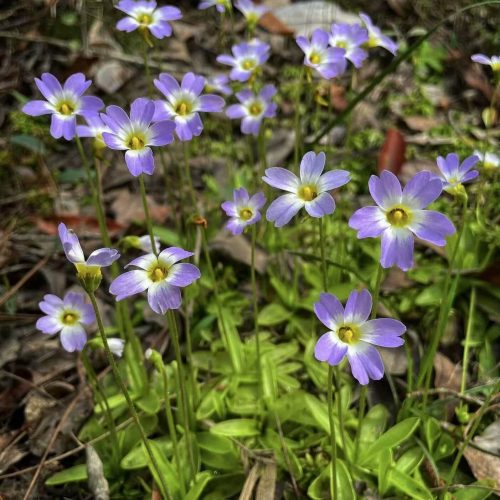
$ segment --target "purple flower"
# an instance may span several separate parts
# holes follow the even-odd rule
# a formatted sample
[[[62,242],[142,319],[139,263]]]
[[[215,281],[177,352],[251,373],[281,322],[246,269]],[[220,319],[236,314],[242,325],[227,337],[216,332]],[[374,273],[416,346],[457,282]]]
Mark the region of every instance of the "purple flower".
[[[500,71],[500,56],[493,56],[489,57],[483,54],[475,54],[471,56],[472,61],[477,62],[477,63],[490,66],[494,72]]]
[[[131,32],[137,29],[148,30],[155,37],[159,39],[171,36],[172,32],[172,28],[168,22],[181,19],[182,17],[181,11],[176,7],[170,6],[166,6],[158,8],[156,1],[148,1],[142,0],[138,1],[130,0],[121,0],[115,7],[128,15],[117,23],[116,28],[121,31]]]
[[[217,76],[208,77],[205,83],[205,90],[210,93],[215,92],[228,96],[232,94],[232,90],[229,84],[229,77],[225,75],[215,75]]]
[[[248,81],[255,73],[268,59],[270,46],[266,43],[254,39],[250,42],[245,42],[232,47],[233,56],[224,54],[217,57],[217,62],[231,66],[233,68],[230,73],[230,78],[237,81],[244,82]]]
[[[345,49],[336,47],[335,48],[329,47],[329,34],[320,29],[316,29],[313,33],[310,42],[305,36],[297,36],[296,42],[305,54],[304,63],[306,66],[314,69],[325,79],[331,79],[341,74],[346,70]]]
[[[374,25],[371,19],[367,14],[361,13],[360,17],[368,31],[369,37],[367,46],[370,48],[379,47],[383,47],[394,55],[395,55],[398,49],[397,43],[387,36],[382,34],[382,31],[378,27]]]
[[[99,113],[88,114],[84,117],[88,125],[76,125],[76,134],[80,137],[93,137],[100,145],[105,146],[105,144],[102,136],[103,132],[111,132],[111,130],[102,120]]]
[[[488,168],[495,168],[500,166],[500,156],[499,156],[494,153],[490,152],[484,152],[484,153],[477,150],[475,150],[473,154],[479,158],[483,165],[483,167]]]
[[[458,155],[454,153],[450,153],[444,158],[440,156],[437,159],[437,165],[443,177],[441,180],[444,190],[452,194],[456,193],[464,188],[461,184],[472,181],[480,174],[477,170],[470,170],[479,162],[479,157],[474,155],[468,157],[460,164]]]
[[[117,301],[148,290],[148,302],[152,310],[159,314],[165,314],[168,309],[178,309],[181,304],[181,297],[180,288],[188,285],[200,278],[200,270],[192,264],[177,262],[194,254],[177,247],[171,247],[162,251],[157,257],[152,253],[146,254],[135,259],[126,266],[134,266],[140,269],[129,271],[117,277],[111,284],[110,293],[116,296]]]
[[[75,265],[79,273],[96,274],[100,275],[100,268],[109,266],[121,256],[116,249],[104,248],[94,250],[86,260],[77,235],[72,230],[68,229],[64,223],[60,223],[58,227],[59,236],[65,253],[68,260]]]
[[[177,135],[181,141],[189,141],[195,136],[199,136],[203,129],[203,124],[200,117],[199,112],[220,112],[225,104],[223,97],[212,94],[200,95],[204,88],[205,84],[205,78],[190,72],[184,75],[180,86],[175,78],[166,73],[161,73],[158,79],[154,79],[154,85],[167,99],[155,101],[155,111],[153,119],[156,121],[167,120],[174,120],[175,122]]]
[[[303,206],[311,217],[319,218],[331,214],[335,209],[335,202],[329,191],[344,185],[350,180],[350,173],[344,170],[333,170],[321,175],[324,170],[326,155],[322,152],[317,155],[313,152],[308,152],[303,157],[300,166],[300,178],[288,170],[278,167],[267,169],[263,178],[268,185],[290,192],[273,201],[267,210],[266,216],[268,221],[273,221],[276,227],[281,227],[287,224]]]
[[[47,315],[37,319],[36,328],[45,334],[52,335],[60,332],[60,339],[63,347],[67,352],[81,351],[86,343],[87,336],[83,325],[91,325],[95,320],[95,315],[91,304],[85,304],[83,295],[78,293],[68,292],[63,299],[51,294],[45,295],[43,301],[39,303],[40,309]]]
[[[439,197],[442,191],[442,181],[434,175],[427,171],[419,172],[408,182],[403,190],[399,181],[395,175],[388,171],[383,171],[379,177],[372,175],[369,181],[370,194],[378,206],[370,206],[359,209],[352,215],[349,221],[349,226],[358,231],[357,238],[376,237],[381,236],[381,255],[380,262],[383,268],[387,268],[396,265],[405,272],[413,266],[414,235],[438,246],[444,246],[446,242],[445,237],[454,233],[455,229],[450,220],[444,215],[438,212],[422,209]]]
[[[144,173],[152,176],[154,169],[154,158],[150,146],[163,146],[173,142],[173,132],[175,128],[175,123],[171,121],[159,121],[151,125],[155,109],[154,101],[144,98],[138,98],[132,102],[130,109],[130,118],[122,108],[114,105],[108,106],[105,113],[101,113],[102,120],[112,131],[103,133],[103,140],[109,148],[117,150],[125,150],[125,161],[130,172],[134,177]]]
[[[230,1],[228,0],[204,0],[199,3],[198,8],[198,9],[203,10],[207,9],[211,7],[215,6],[217,10],[219,13],[223,13],[225,10],[229,10],[231,7]]]
[[[221,207],[230,218],[225,227],[234,235],[241,234],[245,228],[258,222],[261,218],[260,209],[264,206],[266,199],[263,193],[259,192],[250,197],[245,187],[233,190],[233,201],[226,201],[222,203]]]
[[[232,119],[242,119],[241,124],[241,132],[244,134],[258,135],[263,118],[272,118],[276,116],[277,105],[270,101],[278,90],[272,85],[267,83],[257,95],[250,90],[246,89],[236,93],[236,96],[241,103],[229,106],[226,111],[226,115]]]
[[[332,24],[329,39],[330,46],[345,49],[345,58],[351,61],[356,68],[360,68],[364,60],[368,57],[368,53],[360,47],[365,43],[368,42],[368,31],[360,26],[359,24]]]
[[[317,318],[330,330],[321,336],[315,346],[315,358],[320,361],[326,361],[330,365],[337,365],[347,356],[353,376],[363,385],[368,384],[369,379],[378,380],[382,378],[384,373],[384,367],[380,354],[374,346],[391,347],[397,347],[403,345],[404,341],[401,337],[406,331],[405,325],[397,320],[387,318],[368,320],[372,307],[372,297],[367,290],[351,292],[344,308],[339,300],[333,294],[321,293],[319,302],[315,303],[314,308]]]
[[[247,21],[249,25],[253,27],[257,24],[259,20],[269,9],[263,6],[254,4],[251,0],[239,0],[235,2],[235,6],[243,15]]]
[[[56,139],[63,137],[67,140],[73,139],[76,132],[76,115],[96,114],[104,105],[102,100],[94,96],[82,96],[91,84],[92,80],[85,80],[85,75],[81,73],[72,74],[62,86],[56,78],[50,73],[43,73],[41,79],[35,78],[36,85],[47,101],[39,100],[29,101],[23,108],[23,112],[31,116],[38,116],[48,114],[52,114],[50,133]]]

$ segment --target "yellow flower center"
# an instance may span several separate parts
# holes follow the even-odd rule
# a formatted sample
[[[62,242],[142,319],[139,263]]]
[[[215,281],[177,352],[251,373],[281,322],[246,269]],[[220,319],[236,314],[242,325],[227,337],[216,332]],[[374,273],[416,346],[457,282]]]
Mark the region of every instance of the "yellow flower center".
[[[248,208],[244,208],[240,210],[239,214],[241,219],[245,220],[246,221],[250,220],[252,218],[253,214],[252,210]]]
[[[312,54],[311,52],[309,59],[312,65],[313,64],[319,64],[321,61],[321,57],[319,53],[313,52]]]
[[[70,326],[75,324],[76,323],[78,319],[77,315],[73,313],[68,312],[63,315],[62,322],[66,325]]]
[[[253,116],[257,116],[261,114],[263,110],[263,108],[261,104],[257,102],[255,102],[251,104],[249,108],[249,113]]]
[[[496,72],[500,72],[500,62],[493,62],[491,66],[493,71]]]
[[[370,34],[367,44],[368,48],[373,48],[377,47],[379,42],[377,38],[371,35]]]
[[[252,70],[255,66],[255,61],[251,59],[247,59],[243,61],[242,66],[244,70]]]
[[[58,105],[58,112],[62,114],[67,116],[72,114],[73,113],[75,109],[73,104],[67,101],[64,101]]]
[[[337,41],[335,46],[339,48],[341,48],[346,49],[347,47],[347,43],[344,41]]]
[[[136,150],[142,149],[145,145],[145,141],[143,136],[135,135],[134,135],[129,138],[127,145],[129,149]]]
[[[164,267],[160,266],[156,266],[150,273],[150,278],[153,282],[157,282],[161,281],[167,277],[168,273],[168,269]]]
[[[408,225],[411,221],[411,217],[410,213],[403,208],[399,207],[395,207],[388,212],[386,216],[389,223],[392,225],[399,227],[404,227]]]
[[[303,200],[307,202],[314,200],[318,195],[317,191],[317,187],[313,185],[304,185],[299,188],[298,192],[298,196]]]
[[[337,333],[339,339],[343,342],[347,344],[353,344],[359,341],[360,334],[357,328],[353,326],[345,325],[340,327]]]
[[[143,26],[149,26],[152,22],[153,20],[151,15],[147,13],[141,13],[137,18],[137,22],[138,22]]]
[[[183,101],[179,103],[176,106],[175,110],[178,115],[183,116],[184,116],[190,113],[191,109],[190,103]]]

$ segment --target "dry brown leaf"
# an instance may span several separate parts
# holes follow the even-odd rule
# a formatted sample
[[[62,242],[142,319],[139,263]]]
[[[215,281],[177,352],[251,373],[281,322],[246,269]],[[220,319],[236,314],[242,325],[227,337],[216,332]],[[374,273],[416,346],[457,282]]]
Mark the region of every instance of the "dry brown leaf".
[[[253,492],[259,477],[260,473],[260,465],[257,461],[254,465],[250,471],[246,479],[243,487],[238,500],[251,500],[253,497]]]
[[[144,211],[141,198],[139,193],[132,193],[127,189],[122,189],[115,192],[115,198],[112,204],[112,208],[115,213],[116,222],[126,227],[133,223],[142,223],[145,219]],[[165,205],[157,204],[149,195],[147,197],[150,213],[153,220],[157,223],[163,223],[167,218],[170,213],[170,209]]]
[[[265,465],[261,474],[256,494],[256,500],[275,500],[275,495],[277,476],[277,466],[275,462],[269,462],[265,464]]]
[[[389,348],[379,347],[378,349],[381,355],[385,368],[387,372],[393,375],[401,375],[406,374],[408,367],[408,362],[405,350],[403,346],[396,348]]]
[[[448,357],[438,352],[434,358],[435,379],[434,384],[436,388],[445,388],[454,391],[460,391],[462,369],[460,364],[453,363]]]
[[[97,500],[109,500],[109,486],[104,474],[103,463],[95,449],[90,444],[86,448],[86,462],[88,474],[88,480],[89,488],[93,495],[93,498]]]
[[[435,117],[415,116],[408,116],[404,118],[406,124],[410,129],[418,131],[427,131],[439,125],[443,124],[443,120],[439,119]]]
[[[135,72],[130,65],[126,65],[116,60],[110,60],[99,63],[96,68],[94,79],[96,86],[108,94],[113,94],[121,88],[135,73]]]
[[[495,489],[500,493],[500,457],[481,451],[473,447],[469,446],[464,450],[464,455],[474,476],[478,480],[493,480]]]

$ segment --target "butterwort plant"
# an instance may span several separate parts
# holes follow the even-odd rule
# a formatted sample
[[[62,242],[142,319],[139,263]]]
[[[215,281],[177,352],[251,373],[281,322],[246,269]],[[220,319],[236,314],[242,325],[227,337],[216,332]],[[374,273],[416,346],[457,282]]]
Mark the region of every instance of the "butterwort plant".
[[[68,292],[62,299],[55,295],[51,294],[46,294],[38,306],[45,315],[37,320],[36,327],[43,333],[49,335],[54,335],[60,332],[60,339],[62,347],[69,352],[82,351],[87,341],[87,334],[85,328],[93,324],[96,319],[92,305],[86,303],[83,294],[72,292]]]
[[[479,157],[474,155],[468,157],[460,163],[459,156],[455,153],[450,153],[445,157],[439,156],[436,161],[441,174],[440,178],[442,183],[443,189],[450,194],[458,194],[464,191],[463,184],[471,181],[478,177],[479,172],[473,168],[479,161]]]
[[[348,183],[350,179],[350,173],[344,170],[334,170],[323,173],[326,157],[322,151],[318,154],[308,151],[301,160],[299,177],[289,170],[279,167],[273,167],[266,170],[263,179],[270,186],[289,192],[275,199],[268,208],[266,214],[267,220],[273,222],[277,228],[286,225],[303,207],[311,217],[320,218],[335,211],[335,202],[329,191],[340,187]]]
[[[110,293],[116,296],[116,300],[119,301],[147,290],[148,303],[153,311],[163,315],[169,310],[179,308],[181,304],[181,288],[189,285],[200,278],[200,271],[195,265],[188,263],[180,263],[178,261],[191,257],[192,253],[177,247],[170,247],[160,252],[157,257],[153,252],[132,260],[126,267],[132,266],[140,269],[126,272],[115,279],[110,285]]]
[[[152,123],[155,110],[155,105],[152,100],[145,98],[138,98],[130,105],[130,116],[119,106],[111,105],[106,108],[106,113],[101,113],[101,118],[111,131],[102,134],[105,144],[111,149],[125,151],[125,162],[131,174],[136,177],[142,174],[152,175],[155,165],[151,146],[166,146],[174,141],[173,133],[176,127],[175,123],[169,119]]]
[[[204,128],[199,112],[221,112],[225,103],[222,97],[212,94],[201,95],[206,83],[205,77],[190,72],[185,74],[180,85],[175,78],[166,73],[161,73],[158,79],[153,80],[155,87],[165,96],[166,100],[155,100],[154,121],[174,120],[176,133],[181,141],[189,141],[195,136],[199,136]]]
[[[332,366],[338,365],[346,356],[349,362],[353,376],[362,385],[368,384],[369,380],[380,380],[384,374],[384,367],[380,354],[375,346],[388,347],[400,347],[404,342],[401,337],[406,331],[405,325],[399,321],[389,318],[369,319],[372,308],[372,298],[370,293],[366,290],[351,292],[344,308],[336,296],[328,293],[321,293],[319,302],[314,304],[314,310],[317,317],[329,330],[320,337],[315,346],[314,354],[317,360],[327,363]]]
[[[232,55],[222,54],[217,57],[218,62],[232,67],[229,75],[230,79],[241,82],[245,82],[249,80],[269,58],[270,45],[255,39],[249,42],[243,42],[232,47]]]
[[[368,32],[368,40],[365,45],[369,48],[381,47],[385,49],[394,55],[397,53],[398,48],[398,44],[393,40],[389,37],[383,34],[380,28],[375,25],[367,14],[361,12],[360,17],[364,24]]]
[[[350,61],[356,68],[360,68],[364,60],[368,57],[368,53],[362,47],[369,39],[367,30],[357,23],[353,24],[348,24],[343,23],[339,24],[332,24],[330,33],[329,34],[329,42],[330,46],[344,49],[345,53],[343,55],[345,59]]]
[[[71,75],[62,86],[55,76],[49,73],[43,73],[40,79],[35,78],[35,84],[46,100],[33,100],[24,105],[23,112],[31,116],[51,115],[50,134],[57,139],[62,137],[68,141],[75,137],[77,128],[76,121],[77,116],[93,115],[101,110],[105,105],[99,97],[83,95],[93,82],[86,79],[85,74],[79,73]]]
[[[241,234],[245,228],[258,222],[261,218],[260,209],[264,206],[266,199],[263,193],[259,192],[250,197],[248,192],[244,187],[233,190],[233,201],[226,201],[222,203],[221,207],[229,218],[225,226],[233,235]]]
[[[349,221],[349,226],[358,231],[357,235],[360,239],[370,237],[381,237],[381,251],[380,262],[383,268],[388,268],[394,265],[405,271],[413,267],[414,240],[415,236],[438,246],[444,246],[446,242],[446,237],[454,233],[455,228],[450,220],[443,213],[423,209],[439,197],[443,188],[442,181],[433,174],[427,171],[418,172],[406,185],[403,190],[398,179],[392,172],[383,171],[379,177],[372,175],[369,181],[369,192],[377,205],[365,207],[358,210],[352,215]]]

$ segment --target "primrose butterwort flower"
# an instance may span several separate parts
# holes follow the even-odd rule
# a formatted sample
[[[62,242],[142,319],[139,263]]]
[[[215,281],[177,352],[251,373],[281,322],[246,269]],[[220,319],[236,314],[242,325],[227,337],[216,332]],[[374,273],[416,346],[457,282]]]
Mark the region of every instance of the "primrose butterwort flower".
[[[387,36],[383,34],[379,27],[373,24],[372,19],[367,15],[361,12],[360,17],[368,31],[369,37],[367,44],[369,48],[379,47],[383,47],[394,55],[395,55],[398,49],[397,43]]]
[[[346,68],[345,56],[346,52],[345,48],[333,47],[329,47],[329,35],[323,30],[317,29],[313,32],[310,42],[305,36],[297,36],[296,42],[305,54],[304,60],[304,64],[308,67],[315,69],[323,78],[330,79],[342,74]]]
[[[114,105],[106,107],[106,113],[101,114],[102,120],[112,131],[103,133],[103,140],[109,148],[117,150],[125,150],[125,161],[130,172],[134,177],[144,173],[150,175],[154,172],[154,158],[150,146],[163,146],[173,142],[173,132],[175,128],[175,123],[167,120],[151,124],[155,110],[155,105],[153,101],[145,98],[138,98],[132,102],[130,109],[130,118],[122,108]]]
[[[460,164],[458,155],[454,153],[450,153],[444,158],[440,156],[437,159],[437,164],[444,179],[441,179],[444,190],[452,194],[462,189],[462,184],[470,181],[476,178],[480,173],[476,170],[470,170],[479,162],[479,157],[473,155],[468,157]]]
[[[205,90],[210,93],[217,92],[222,94],[228,96],[232,94],[232,90],[229,84],[229,77],[226,75],[215,75],[206,79],[205,86]]]
[[[39,305],[40,309],[47,315],[38,319],[35,327],[45,334],[52,335],[60,332],[60,339],[63,347],[67,352],[81,351],[86,343],[87,336],[83,325],[90,325],[95,322],[95,315],[92,306],[84,302],[84,298],[82,294],[72,292],[68,292],[63,299],[51,294],[44,295],[44,299]]]
[[[181,297],[180,288],[188,285],[200,278],[200,270],[192,264],[177,262],[194,254],[177,247],[171,247],[164,250],[157,256],[153,253],[146,254],[135,259],[126,266],[134,266],[140,269],[129,271],[117,277],[111,284],[110,293],[116,296],[117,301],[142,292],[148,289],[148,302],[152,310],[159,314],[165,314],[168,309],[178,309],[181,304]]]
[[[77,235],[72,230],[68,229],[64,223],[60,223],[58,227],[59,236],[65,253],[68,260],[75,265],[79,275],[88,275],[101,276],[101,267],[108,267],[121,256],[116,249],[104,248],[94,250],[86,260]]]
[[[473,155],[477,156],[482,163],[484,168],[495,168],[500,166],[500,157],[497,155],[491,152],[486,152],[484,153],[477,150],[475,150]]]
[[[249,80],[255,73],[268,59],[270,46],[266,43],[254,39],[254,40],[236,45],[232,46],[232,56],[224,54],[218,56],[216,60],[220,63],[228,65],[233,68],[230,73],[231,80],[244,82]]]
[[[344,48],[345,52],[345,58],[351,61],[356,68],[360,68],[363,62],[369,54],[360,47],[368,41],[368,31],[360,26],[359,24],[332,24],[329,38],[329,42],[332,47]]]
[[[226,115],[232,119],[242,119],[241,124],[241,133],[257,136],[259,132],[263,118],[272,118],[276,115],[277,105],[271,101],[272,97],[276,94],[277,91],[273,84],[266,84],[257,95],[250,90],[246,89],[236,93],[236,96],[241,103],[229,106],[226,111]]]
[[[103,132],[111,132],[111,130],[102,120],[99,113],[88,114],[84,117],[88,125],[76,125],[76,134],[80,137],[91,137],[95,138],[98,143],[105,146],[105,144],[102,136]]]
[[[168,22],[181,19],[182,17],[181,11],[176,7],[170,6],[166,6],[158,8],[156,1],[151,0],[147,1],[143,0],[136,1],[132,0],[121,0],[115,7],[128,15],[119,21],[116,26],[118,30],[122,31],[131,32],[137,29],[144,30],[148,30],[154,36],[159,39],[171,36],[172,32],[172,28]]]
[[[230,0],[205,0],[201,2],[200,2],[197,8],[203,10],[215,6],[218,12],[222,13],[226,10],[229,10],[231,7]]]
[[[370,194],[378,206],[370,206],[359,209],[352,215],[349,221],[349,226],[358,231],[357,238],[376,237],[381,236],[381,255],[380,262],[383,268],[387,268],[396,265],[405,272],[413,266],[414,235],[438,246],[444,246],[446,242],[445,237],[454,233],[455,229],[450,220],[444,215],[438,212],[422,209],[438,198],[442,191],[442,181],[433,174],[427,171],[419,172],[408,182],[403,190],[399,181],[393,173],[388,171],[383,171],[379,177],[372,175],[369,181]]]
[[[258,192],[251,197],[245,188],[240,188],[233,191],[233,201],[226,201],[222,203],[221,207],[230,218],[225,227],[235,235],[241,234],[246,227],[254,224],[261,219],[260,209],[264,206],[266,199],[262,192]]]
[[[203,124],[200,117],[199,112],[220,112],[225,104],[223,97],[212,94],[200,95],[204,88],[205,84],[205,78],[190,72],[184,75],[180,86],[175,78],[166,73],[161,73],[158,79],[154,79],[154,85],[161,93],[165,95],[166,100],[159,100],[155,101],[154,121],[167,120],[175,120],[176,128],[176,133],[181,141],[187,141],[191,140],[193,136],[199,136],[203,129]]]
[[[244,16],[250,26],[255,26],[259,20],[269,9],[264,6],[254,4],[251,0],[238,0],[235,4],[235,6]]]
[[[303,207],[311,217],[319,218],[331,214],[335,209],[335,202],[329,191],[346,184],[350,179],[350,173],[344,170],[333,170],[321,175],[324,170],[326,155],[322,152],[317,155],[313,152],[308,152],[303,157],[300,166],[300,178],[288,170],[278,167],[274,167],[266,170],[263,180],[269,185],[289,192],[273,201],[267,210],[266,216],[268,221],[273,221],[276,227],[281,227],[289,222],[297,213]]]
[[[78,73],[71,75],[62,86],[58,80],[51,73],[43,73],[40,79],[35,78],[36,85],[47,101],[39,100],[31,101],[24,105],[23,112],[31,116],[38,116],[48,114],[52,114],[50,133],[56,139],[63,137],[67,140],[74,139],[76,131],[76,116],[80,115],[84,116],[97,113],[104,105],[102,100],[94,96],[82,96],[91,84],[92,80],[86,80],[84,74]]]
[[[483,54],[475,54],[471,56],[472,61],[476,62],[483,65],[487,65],[491,67],[494,72],[500,71],[500,56],[493,56],[489,57]]]
[[[334,366],[339,364],[346,355],[353,375],[362,386],[368,384],[369,379],[378,380],[382,378],[384,373],[384,367],[380,354],[374,346],[391,347],[397,347],[403,345],[404,341],[401,337],[406,331],[405,325],[396,320],[387,318],[368,320],[372,307],[372,297],[367,290],[351,292],[344,308],[338,299],[333,294],[321,293],[319,302],[315,303],[314,308],[317,318],[330,330],[320,337],[315,347],[315,357],[320,361],[325,361]]]

